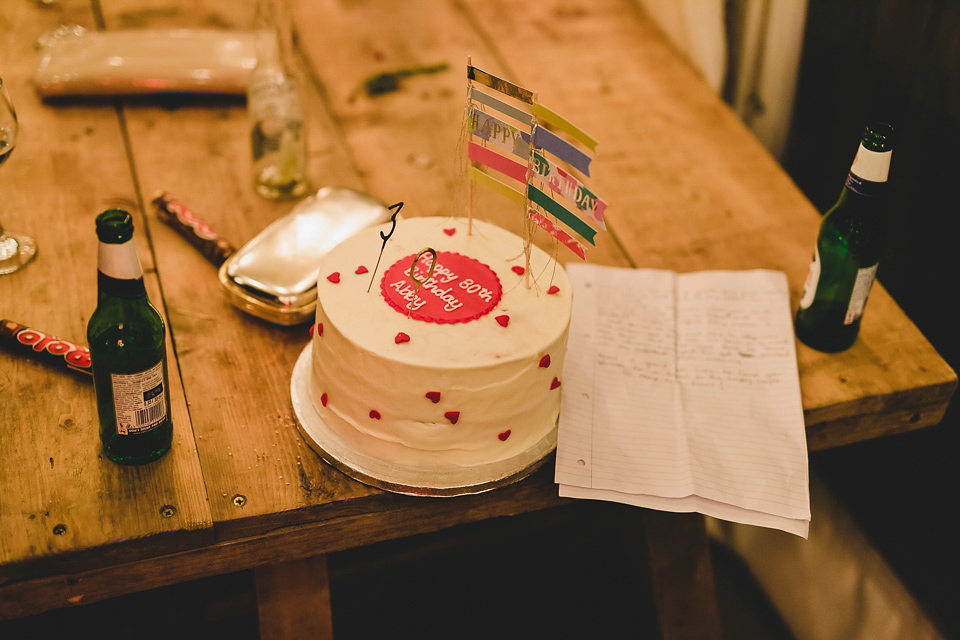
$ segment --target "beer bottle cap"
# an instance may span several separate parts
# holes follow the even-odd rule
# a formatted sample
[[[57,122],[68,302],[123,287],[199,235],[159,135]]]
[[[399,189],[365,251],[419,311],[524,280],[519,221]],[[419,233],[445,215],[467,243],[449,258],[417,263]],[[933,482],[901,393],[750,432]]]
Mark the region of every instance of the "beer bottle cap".
[[[96,220],[96,230],[98,239],[102,242],[110,244],[121,244],[131,240],[133,233],[133,220],[131,215],[126,211],[119,209],[110,209],[99,214]]]
[[[879,152],[891,151],[892,147],[894,130],[892,126],[886,123],[878,122],[867,126],[862,137],[862,145],[870,151]]]

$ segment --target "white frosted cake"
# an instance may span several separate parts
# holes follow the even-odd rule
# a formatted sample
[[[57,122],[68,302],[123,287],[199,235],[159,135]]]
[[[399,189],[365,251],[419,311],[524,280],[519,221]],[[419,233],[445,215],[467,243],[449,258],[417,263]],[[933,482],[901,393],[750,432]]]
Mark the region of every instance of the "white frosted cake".
[[[331,250],[320,267],[309,386],[310,398],[324,425],[352,448],[382,461],[416,468],[467,467],[509,459],[535,446],[555,429],[560,407],[561,375],[571,314],[572,288],[564,270],[546,252],[531,246],[530,273],[526,274],[522,238],[493,225],[475,219],[469,235],[466,219],[436,218],[399,219],[373,275],[383,241],[379,232],[390,233],[391,223],[359,233]],[[417,260],[416,282],[409,277],[415,257],[428,247],[436,251],[436,265],[430,278],[426,277],[434,258],[428,251]]]

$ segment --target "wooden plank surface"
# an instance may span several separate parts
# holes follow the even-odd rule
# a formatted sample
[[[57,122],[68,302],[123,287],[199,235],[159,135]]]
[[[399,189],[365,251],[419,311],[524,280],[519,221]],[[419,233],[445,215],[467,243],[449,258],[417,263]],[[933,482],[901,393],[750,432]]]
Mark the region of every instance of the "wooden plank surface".
[[[0,584],[23,575],[43,574],[95,562],[122,562],[192,547],[212,540],[212,523],[187,409],[171,345],[170,392],[175,428],[173,450],[159,462],[140,468],[123,467],[108,460],[101,453],[92,380],[0,349],[0,532]],[[38,60],[34,45],[36,38],[66,20],[91,28],[95,26],[89,2],[65,2],[51,11],[29,2],[4,3],[0,41],[0,68],[18,111],[21,134],[16,148],[0,172],[0,215],[8,229],[31,233],[40,247],[36,259],[22,271],[0,277],[0,315],[64,339],[85,344],[85,326],[96,305],[97,243],[93,227],[96,214],[112,206],[126,207],[135,214],[135,235],[151,300],[163,311],[159,280],[154,268],[147,230],[137,212],[135,187],[118,116],[112,101],[93,107],[83,103],[43,104],[29,81]]]
[[[218,538],[238,537],[317,517],[309,508],[378,493],[328,468],[298,435],[290,399],[290,378],[296,359],[310,338],[306,326],[280,327],[241,312],[227,301],[213,266],[175,232],[157,220],[147,202],[157,190],[168,190],[238,248],[293,205],[289,202],[269,202],[254,193],[247,116],[244,99],[212,101],[202,97],[173,102],[147,98],[124,106],[124,114],[153,237],[158,266],[164,275],[164,292],[187,394]],[[101,2],[106,28],[222,27],[249,30],[253,25],[254,2],[226,0],[190,3],[162,1],[106,0]],[[322,95],[304,78],[310,163],[309,174],[314,186],[334,185],[363,190],[364,186],[324,109]]]
[[[619,0],[567,3],[514,3],[503,0],[464,0],[478,28],[494,41],[518,81],[541,88],[541,99],[599,138],[594,185],[611,203],[607,218],[634,266],[679,270],[768,268],[783,270],[788,276],[794,310],[799,300],[819,222],[817,212],[763,147],[675,51],[635,3]],[[878,283],[873,290],[857,344],[841,354],[823,354],[798,343],[798,365],[810,449],[822,449],[939,423],[957,385],[956,375]]]
[[[258,568],[255,572],[260,640],[333,640],[333,623],[326,555],[319,555],[304,560],[288,561]]]
[[[786,271],[796,299],[817,225],[816,212],[754,138],[671,48],[648,19],[626,0],[516,6],[512,3],[421,0],[400,3],[372,0],[364,3],[294,2],[293,13],[310,135],[310,175],[316,185],[345,185],[391,202],[405,201],[404,215],[441,215],[467,207],[460,147],[464,114],[464,66],[468,56],[481,67],[539,90],[540,99],[600,139],[593,184],[610,202],[610,233],[600,235],[600,246],[590,254],[591,262],[676,269],[767,267]],[[298,435],[289,402],[289,375],[308,337],[303,327],[281,328],[243,314],[225,301],[212,267],[177,235],[151,218],[152,234],[194,425],[218,539],[246,536],[275,527],[356,512],[390,500],[322,464]],[[826,358],[801,346],[799,366],[812,446],[828,446],[881,433],[918,427],[938,420],[956,383],[955,376],[881,290],[876,293],[856,351]],[[125,106],[124,115],[144,199],[159,188],[169,190],[236,245],[242,244],[290,206],[261,200],[249,187],[250,163],[244,104],[187,101],[176,105],[144,101]],[[129,26],[249,26],[251,4],[213,0],[188,4],[159,1],[109,0],[101,3],[106,28]],[[356,92],[366,78],[380,72],[446,62],[447,72],[405,78],[397,91],[373,97]],[[519,217],[499,196],[476,190],[476,215],[519,231]],[[894,335],[904,346],[890,354],[902,367],[863,354]],[[865,413],[872,419],[854,429],[843,422]],[[896,407],[925,410],[905,418]],[[838,368],[847,382],[835,383]]]
[[[315,186],[345,186],[367,192],[388,202],[405,201],[404,215],[442,215],[463,192],[456,146],[464,104],[464,49],[454,40],[434,36],[451,27],[477,51],[485,45],[452,3],[444,2],[428,13],[422,4],[390,6],[393,21],[378,20],[386,8],[376,4],[358,13],[332,3],[297,3],[295,29],[310,63],[299,66],[308,116],[311,179]],[[282,328],[249,316],[231,306],[224,298],[214,269],[174,232],[150,218],[151,230],[190,408],[218,539],[246,536],[280,526],[369,509],[396,499],[353,481],[328,467],[310,450],[297,431],[289,397],[290,375],[298,355],[310,339],[305,326]],[[163,104],[144,100],[124,106],[124,117],[144,199],[160,188],[171,192],[238,247],[292,205],[265,201],[252,191],[246,110],[242,102]],[[412,24],[430,40],[432,49],[416,52],[426,59],[459,59],[458,70],[429,77],[418,93],[399,92],[378,103],[347,99],[363,78],[387,65],[411,65],[416,58],[372,62],[379,54],[367,52],[362,64],[344,65],[342,59],[372,46],[369,38],[377,38],[377,46],[406,49]],[[172,3],[113,0],[101,2],[106,28],[130,25],[153,27],[225,25],[248,28],[252,3],[206,1],[199,6],[181,3],[176,10],[160,10]],[[614,244],[609,262],[626,264]],[[364,21],[377,25],[376,32],[362,26]],[[365,506],[354,500],[373,497]],[[359,37],[352,37],[348,29],[359,29]]]
[[[697,513],[675,513],[653,510],[642,510],[645,528],[651,578],[662,639],[687,638],[695,639],[722,638],[721,625],[708,539],[703,516]]]
[[[778,268],[787,272],[796,302],[816,230],[817,213],[737,119],[677,56],[651,22],[628,0],[517,3],[498,0],[295,1],[295,11],[314,186],[349,186],[390,202],[405,201],[404,215],[441,215],[466,205],[457,145],[463,118],[465,60],[539,91],[541,100],[600,139],[593,184],[609,202],[609,234],[602,234],[590,262],[690,270],[709,268]],[[289,398],[290,373],[309,337],[304,327],[281,328],[242,313],[225,301],[213,267],[146,207],[137,237],[151,294],[167,317],[183,388],[173,400],[178,433],[173,454],[146,470],[131,473],[99,458],[92,387],[86,382],[1,351],[0,486],[17,488],[0,496],[0,590],[14,606],[36,607],[45,587],[58,598],[105,597],[161,580],[177,580],[317,554],[492,516],[561,505],[549,472],[486,495],[436,501],[386,494],[352,481],[321,462],[298,434]],[[23,273],[0,277],[1,315],[78,342],[95,303],[93,215],[112,202],[142,208],[159,188],[168,190],[239,247],[291,205],[264,201],[252,192],[246,111],[243,100],[159,97],[121,100],[40,104],[28,81],[36,61],[33,38],[63,21],[111,29],[149,27],[250,27],[253,0],[98,0],[96,17],[88,0],[63,0],[50,10],[25,1],[4,7],[0,65],[16,94],[24,131],[19,147],[0,172],[6,226],[32,232],[40,242],[40,258]],[[832,356],[797,348],[810,445],[818,449],[938,422],[956,386],[956,376],[879,287],[865,316],[862,338],[849,352]],[[447,62],[450,71],[404,79],[397,91],[373,98],[354,91],[371,74],[437,62]],[[518,222],[496,195],[478,194],[477,215],[516,230]],[[139,559],[175,548],[190,549],[171,558]],[[176,505],[176,517],[162,518],[159,507]],[[215,535],[218,545],[192,550]],[[165,566],[170,576],[144,578]]]
[[[524,481],[499,489],[496,500],[490,500],[488,494],[459,497],[454,503],[448,499],[427,499],[397,496],[395,501],[378,505],[378,509],[306,524],[288,526],[254,536],[234,539],[185,551],[127,563],[90,565],[95,568],[69,570],[56,575],[37,577],[8,584],[0,584],[0,619],[25,616],[55,608],[93,602],[135,591],[176,584],[180,582],[284,562],[309,558],[320,554],[446,528],[459,523],[475,522],[567,505],[572,501],[557,497],[551,470],[543,469]],[[458,508],[457,518],[452,518],[448,510],[452,503]]]
[[[497,40],[474,25],[473,16],[460,2],[421,0],[399,3],[381,0],[351,4],[296,1],[294,11],[299,47],[324,90],[358,168],[374,194],[389,201],[404,200],[404,216],[465,216],[468,204],[463,142],[465,121],[466,61],[469,56],[477,66],[506,78],[512,78],[511,65],[505,64]],[[499,195],[474,188],[473,207],[476,216],[519,234],[522,230],[522,210]],[[397,91],[371,97],[357,90],[366,79],[379,73],[445,63],[448,70],[434,74],[403,78]],[[621,266],[630,264],[614,234],[599,233],[596,247],[588,253],[591,262]],[[578,259],[565,250],[556,256],[562,263]],[[549,236],[542,233],[536,238],[550,250]],[[576,122],[578,113],[569,116]]]

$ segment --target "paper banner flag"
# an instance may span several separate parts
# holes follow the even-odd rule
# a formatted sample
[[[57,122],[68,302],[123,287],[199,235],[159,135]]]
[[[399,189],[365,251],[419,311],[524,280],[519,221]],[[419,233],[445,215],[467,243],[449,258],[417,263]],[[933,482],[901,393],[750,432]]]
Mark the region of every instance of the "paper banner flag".
[[[468,170],[468,177],[478,183],[506,197],[519,204],[526,205],[526,197],[520,192],[481,171],[475,167],[471,166]]]
[[[592,158],[555,134],[542,127],[536,127],[534,133],[534,148],[543,149],[547,151],[581,171],[584,175],[589,176],[589,165]]]
[[[567,133],[579,141],[593,152],[596,148],[597,141],[558,114],[546,107],[538,103],[532,104],[532,114],[542,121],[546,122]]]
[[[534,210],[528,210],[527,217],[531,220],[535,222],[583,260],[586,260],[585,255],[586,247],[574,239],[574,238],[558,227],[550,220]]]
[[[529,152],[530,134],[499,119],[492,115],[471,107],[468,111],[468,128],[469,132],[525,160]],[[536,127],[533,136],[535,148],[546,150],[589,176],[589,165],[592,158],[551,132],[541,127]]]
[[[490,95],[476,89],[472,85],[467,87],[467,93],[468,99],[479,103],[494,109],[507,116],[527,125],[532,125],[532,116],[530,113],[508,104]]]
[[[545,193],[534,186],[528,184],[527,193],[529,200],[535,203],[562,222],[568,227],[589,242],[590,244],[595,245],[594,238],[596,231],[573,213],[551,198]]]
[[[473,142],[470,142],[468,152],[470,160],[481,164],[499,172],[522,183],[526,183],[528,168],[527,166],[487,148],[481,146]]]
[[[597,141],[553,110],[533,101],[533,92],[467,64],[467,76],[472,81],[467,88],[468,112],[467,131],[485,142],[468,139],[469,179],[525,206],[527,218],[541,227],[584,261],[587,244],[594,245],[597,229],[606,229],[603,214],[608,204],[596,195],[577,177],[550,159],[547,154],[587,177],[592,156],[580,149],[579,145],[594,153]],[[486,173],[480,166],[525,185],[525,190],[521,191]],[[478,88],[475,84],[505,95],[523,104],[511,104]],[[566,135],[570,141],[547,129],[545,125]],[[571,203],[576,209],[570,210],[562,202]],[[498,115],[510,120],[514,125],[500,119]]]
[[[529,134],[520,130],[493,116],[471,107],[468,111],[468,132],[526,161],[529,153]]]
[[[545,180],[551,190],[565,198],[576,205],[578,209],[590,215],[600,228],[606,229],[603,217],[603,213],[607,206],[606,202],[598,197],[578,180],[551,161],[542,154],[535,151],[533,167],[534,172]]]
[[[533,104],[533,94],[532,92],[517,85],[492,75],[473,66],[467,66],[467,77],[483,85],[526,103]]]

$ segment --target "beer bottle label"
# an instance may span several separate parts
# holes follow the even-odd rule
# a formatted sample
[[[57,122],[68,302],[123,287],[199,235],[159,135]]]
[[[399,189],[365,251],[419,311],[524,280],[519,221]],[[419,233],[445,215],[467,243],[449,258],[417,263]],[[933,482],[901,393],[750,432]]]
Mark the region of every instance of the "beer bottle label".
[[[864,180],[872,182],[886,182],[888,178],[892,155],[892,150],[882,151],[873,151],[866,148],[861,144],[856,154],[850,170],[851,173]]]
[[[134,374],[123,374],[111,373],[111,379],[114,401],[117,433],[121,435],[132,435],[147,432],[161,425],[167,418],[167,405],[163,380],[163,365],[162,361],[145,371]]]
[[[821,271],[821,265],[818,248],[819,247],[815,247],[813,256],[805,283],[802,297],[799,304],[801,309],[807,309],[814,301]]]
[[[114,244],[102,242],[98,243],[98,270],[108,276],[119,280],[133,280],[143,277],[142,269],[133,238],[121,244]]]
[[[845,326],[851,324],[862,316],[870,291],[878,269],[879,263],[872,266],[859,269],[854,284],[844,321]]]
[[[249,107],[253,124],[251,131],[252,154],[255,161],[271,153],[279,152],[285,143],[289,145],[290,141],[300,141],[303,121],[296,85],[291,78],[284,76],[279,79],[271,78],[255,84],[250,88]]]
[[[845,187],[863,196],[874,197],[880,195],[887,180],[892,153],[890,150],[882,152],[871,151],[861,145],[858,150],[845,183]]]

